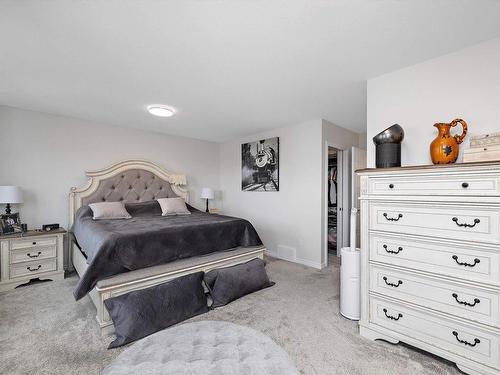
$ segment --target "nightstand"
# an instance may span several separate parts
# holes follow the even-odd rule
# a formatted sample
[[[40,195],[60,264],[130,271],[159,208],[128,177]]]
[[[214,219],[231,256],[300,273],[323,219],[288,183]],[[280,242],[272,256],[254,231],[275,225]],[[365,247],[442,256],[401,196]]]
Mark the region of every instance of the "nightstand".
[[[63,239],[66,232],[63,228],[49,232],[35,231],[29,231],[23,234],[0,235],[0,292],[10,290],[37,278],[41,280],[60,280],[64,279],[63,259]]]

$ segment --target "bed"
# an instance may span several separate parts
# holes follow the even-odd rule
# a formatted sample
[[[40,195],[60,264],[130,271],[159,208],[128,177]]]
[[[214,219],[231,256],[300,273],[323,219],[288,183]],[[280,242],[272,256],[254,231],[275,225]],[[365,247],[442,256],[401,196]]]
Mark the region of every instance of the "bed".
[[[104,169],[86,172],[89,179],[87,184],[80,188],[72,188],[70,194],[70,225],[81,238],[70,234],[70,259],[80,279],[74,295],[78,299],[88,294],[98,310],[96,317],[103,334],[111,333],[115,329],[104,305],[105,299],[148,287],[191,273],[243,263],[255,258],[263,258],[265,248],[252,232],[253,228],[246,220],[207,214],[190,207],[192,214],[185,217],[159,219],[138,215],[128,222],[124,220],[119,223],[91,223],[85,211],[89,203],[121,201],[130,206],[144,207],[148,210],[156,204],[154,200],[159,198],[180,197],[189,202],[185,175],[168,172],[152,162],[141,160],[127,160]],[[96,241],[84,241],[83,233],[95,231]],[[156,237],[157,243],[150,245],[147,239]],[[182,242],[182,252],[174,247]],[[176,241],[167,241],[175,235]],[[158,243],[163,244],[158,253]],[[140,256],[135,256],[140,251]]]

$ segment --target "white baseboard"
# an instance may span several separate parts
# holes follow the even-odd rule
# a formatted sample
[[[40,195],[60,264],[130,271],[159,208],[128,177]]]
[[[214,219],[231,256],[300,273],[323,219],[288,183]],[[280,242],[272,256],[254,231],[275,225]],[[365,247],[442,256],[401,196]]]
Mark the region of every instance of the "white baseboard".
[[[306,259],[296,258],[296,263],[300,263],[300,264],[308,266],[313,268],[320,269],[324,268],[325,266],[320,262],[311,261]]]
[[[270,256],[271,257],[291,262],[303,265],[317,269],[321,269],[327,266],[326,265],[326,264],[305,259],[295,257],[293,258],[291,257],[281,256],[274,252],[267,249],[266,254]]]

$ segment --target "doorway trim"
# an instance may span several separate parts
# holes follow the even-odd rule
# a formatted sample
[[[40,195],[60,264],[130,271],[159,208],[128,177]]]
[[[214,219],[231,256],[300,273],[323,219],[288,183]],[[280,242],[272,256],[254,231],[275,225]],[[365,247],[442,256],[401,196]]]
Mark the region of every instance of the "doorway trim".
[[[339,145],[331,143],[326,140],[324,141],[323,164],[323,198],[322,216],[323,220],[322,225],[322,232],[323,236],[322,241],[322,267],[326,267],[328,263],[328,181],[326,175],[328,168],[328,164],[329,148],[335,148],[337,151],[338,169],[337,173],[338,179],[341,183],[337,183],[337,256],[340,256],[340,248],[347,246],[349,226],[348,227],[349,213],[349,202],[350,198],[349,189],[349,176],[346,175],[349,171],[349,152]]]

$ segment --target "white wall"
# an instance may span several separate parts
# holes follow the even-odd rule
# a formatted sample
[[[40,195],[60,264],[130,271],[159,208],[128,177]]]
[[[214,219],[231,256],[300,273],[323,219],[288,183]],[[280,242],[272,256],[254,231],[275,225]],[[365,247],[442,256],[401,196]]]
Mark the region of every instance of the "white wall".
[[[365,132],[363,133],[358,134],[358,147],[364,150],[366,150],[367,140],[367,133]]]
[[[477,45],[388,74],[369,80],[367,87],[367,132],[368,166],[373,167],[375,163],[374,149],[372,137],[394,123],[400,124],[405,129],[405,139],[402,145],[402,165],[431,164],[429,145],[438,133],[432,125],[437,122],[449,122],[455,118],[463,118],[469,125],[469,134],[462,144],[461,150],[469,147],[469,135],[500,132],[500,37]],[[461,151],[458,161],[463,160]]]
[[[243,217],[251,221],[267,247],[270,254],[319,268],[321,264],[320,250],[321,246],[321,187],[319,183],[321,179],[321,119],[294,126],[276,129],[221,144],[220,153],[220,167],[221,175],[220,182],[223,198],[223,210],[225,214]],[[275,136],[280,137],[280,149],[279,192],[242,192],[241,187],[241,144]]]
[[[319,268],[325,265],[326,260],[323,255],[325,230],[325,194],[326,172],[324,164],[324,146],[326,139],[341,148],[348,148],[359,143],[358,134],[345,130],[323,120],[315,120],[297,125],[260,133],[222,144],[220,151],[220,167],[221,175],[220,184],[223,196],[223,213],[247,218],[253,223],[271,255]],[[241,192],[241,144],[247,142],[276,136],[280,137],[280,192]]]
[[[13,208],[20,211],[22,221],[27,223],[30,228],[39,227],[43,224],[52,223],[59,223],[66,227],[68,220],[68,195],[71,187],[83,185],[86,181],[84,170],[102,168],[124,159],[137,158],[151,160],[170,170],[187,174],[191,203],[198,208],[204,208],[204,202],[198,198],[203,186],[219,189],[219,145],[215,143],[155,133],[101,125],[87,121],[0,106],[0,128],[2,156],[0,160],[0,185],[18,185],[23,188],[25,196],[25,204]]]
[[[360,134],[338,126],[326,120],[322,120],[322,126],[323,138],[327,141],[329,145],[338,149],[343,149],[341,150],[349,149],[353,146],[365,148],[366,137],[365,133]]]

